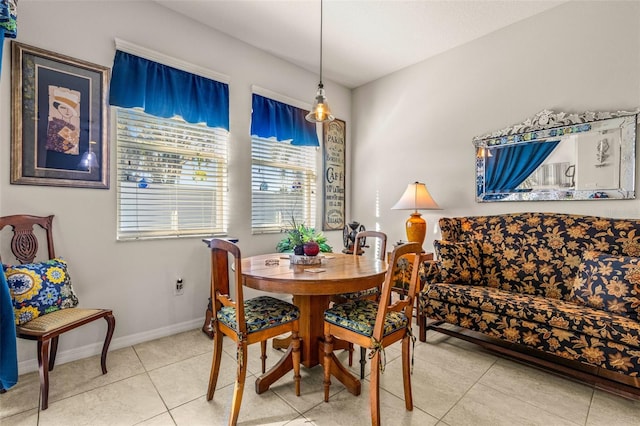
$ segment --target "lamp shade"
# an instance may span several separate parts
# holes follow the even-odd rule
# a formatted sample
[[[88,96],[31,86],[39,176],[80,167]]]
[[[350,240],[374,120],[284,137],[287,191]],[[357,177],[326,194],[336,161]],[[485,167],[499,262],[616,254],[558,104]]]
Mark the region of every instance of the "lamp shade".
[[[399,201],[391,209],[414,210],[411,214],[405,225],[406,229],[407,238],[409,242],[414,242],[422,245],[426,236],[427,225],[425,220],[421,216],[418,210],[440,210],[440,208],[431,196],[427,189],[425,183],[416,182],[409,184]]]
[[[391,209],[410,210],[439,210],[441,209],[436,202],[435,202],[427,189],[425,183],[416,182],[410,183],[398,202]]]

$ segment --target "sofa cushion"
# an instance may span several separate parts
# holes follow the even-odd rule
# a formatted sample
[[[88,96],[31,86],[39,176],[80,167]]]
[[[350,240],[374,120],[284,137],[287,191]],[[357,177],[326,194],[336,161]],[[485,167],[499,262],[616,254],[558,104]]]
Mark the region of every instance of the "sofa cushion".
[[[453,242],[442,240],[435,240],[434,244],[440,275],[442,282],[451,283],[457,283],[479,285],[483,284],[481,249],[479,241],[459,242]]]
[[[431,283],[426,285],[419,298],[420,308],[427,313],[439,310],[446,305],[457,305],[462,311],[473,309],[481,311],[485,317],[484,328],[498,327],[502,329],[511,327],[521,322],[549,325],[555,329],[569,331],[597,338],[603,338],[623,343],[640,349],[640,323],[627,317],[561,300],[522,294],[517,294],[495,288],[443,283]],[[454,318],[444,319],[455,324]],[[559,332],[558,339],[562,340],[562,332]]]
[[[587,250],[595,250],[622,256],[640,256],[640,219],[617,219],[555,213],[514,213],[491,216],[441,218],[439,222],[443,240],[456,241],[480,241],[482,245],[483,273],[486,285],[514,292],[570,300],[582,253]]]
[[[618,256],[591,251],[586,251],[583,256],[575,282],[572,294],[572,300],[579,304],[598,309],[602,309],[617,314],[626,315],[637,322],[640,317],[640,257]]]
[[[79,303],[72,287],[66,261],[57,258],[43,262],[11,266],[4,266],[6,276],[14,306],[15,321],[17,325],[22,325],[42,315],[62,309],[74,307]]]
[[[443,296],[451,290],[489,295],[488,299],[480,299],[469,305],[455,305],[455,296],[448,300],[422,299],[421,304],[424,314],[430,318],[479,332],[491,337],[543,351],[567,359],[593,365],[634,377],[640,376],[640,324],[628,318],[558,300],[553,300],[532,296],[525,296],[525,300],[519,300],[509,308],[505,309],[506,314],[497,312],[500,305],[507,304],[513,294],[493,288],[439,283],[431,286],[429,294]],[[543,310],[545,299],[554,305],[550,313],[551,320],[547,321],[548,316],[544,314],[538,318],[543,322],[521,320],[527,301],[539,311]],[[580,324],[591,324],[579,330]],[[583,314],[587,317],[583,320],[579,319]]]

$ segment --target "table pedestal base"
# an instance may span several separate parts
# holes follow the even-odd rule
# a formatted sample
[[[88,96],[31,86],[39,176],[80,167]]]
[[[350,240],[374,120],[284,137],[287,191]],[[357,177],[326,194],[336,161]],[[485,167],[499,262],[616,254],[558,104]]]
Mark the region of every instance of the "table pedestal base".
[[[258,378],[255,383],[256,394],[260,394],[268,390],[270,386],[286,374],[293,370],[292,351],[292,346],[289,346],[286,352],[279,362],[263,375]],[[341,382],[347,389],[351,393],[356,396],[360,395],[361,391],[361,382],[345,367],[341,363],[336,356],[332,353],[331,375]],[[318,347],[319,353],[324,353],[324,341],[318,341]]]

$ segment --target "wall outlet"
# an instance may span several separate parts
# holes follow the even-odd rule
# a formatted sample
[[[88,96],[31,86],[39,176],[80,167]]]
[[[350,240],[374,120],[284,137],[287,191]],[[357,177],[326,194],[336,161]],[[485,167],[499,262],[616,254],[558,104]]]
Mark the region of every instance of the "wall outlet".
[[[174,291],[174,295],[178,296],[179,295],[183,295],[184,293],[184,284],[182,279],[180,278],[176,280]]]

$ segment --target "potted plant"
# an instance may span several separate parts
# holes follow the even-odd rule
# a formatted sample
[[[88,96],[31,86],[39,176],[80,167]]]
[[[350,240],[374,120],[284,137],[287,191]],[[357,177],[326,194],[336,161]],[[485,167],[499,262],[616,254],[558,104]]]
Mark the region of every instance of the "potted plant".
[[[287,236],[278,243],[276,247],[278,252],[285,252],[292,251],[297,255],[315,255],[319,252],[331,252],[332,248],[327,242],[326,238],[321,232],[316,232],[314,228],[310,228],[303,224],[297,224],[292,219],[292,226],[287,231]],[[305,253],[305,245],[307,246]]]

